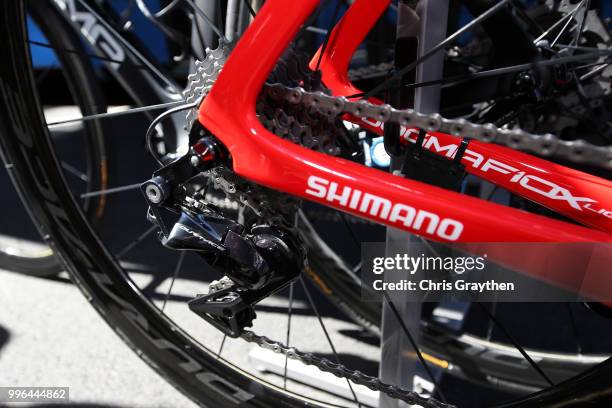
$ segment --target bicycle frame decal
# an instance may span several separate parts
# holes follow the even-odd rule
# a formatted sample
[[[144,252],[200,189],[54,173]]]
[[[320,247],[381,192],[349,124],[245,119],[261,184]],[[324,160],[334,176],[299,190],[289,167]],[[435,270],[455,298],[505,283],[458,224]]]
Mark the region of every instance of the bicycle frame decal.
[[[75,0],[54,0],[58,7],[68,15],[71,21],[78,25],[83,36],[95,47],[101,50],[105,56],[116,61],[108,64],[114,70],[118,69],[126,58],[126,53],[122,46],[106,28],[101,24],[99,24],[97,18],[88,12],[76,8]]]
[[[368,214],[374,217],[391,222],[402,222],[405,227],[412,228],[421,233],[426,232],[446,241],[455,241],[459,239],[464,228],[463,224],[459,221],[448,218],[440,219],[439,215],[422,210],[418,210],[408,205],[400,203],[393,203],[388,199],[381,197],[346,186],[341,186],[336,182],[315,176],[310,176],[307,181],[308,187],[305,193],[316,198],[323,199],[331,203],[338,202],[342,207],[351,209],[363,214]]]
[[[264,5],[231,54],[211,91],[200,106],[199,121],[222,141],[231,153],[233,169],[238,175],[270,188],[301,197],[380,223],[415,233],[429,239],[466,242],[612,242],[612,235],[507,207],[397,176],[335,157],[324,155],[280,138],[266,130],[260,123],[255,112],[256,99],[270,72],[301,26],[319,4],[319,0],[306,0],[292,3],[292,7],[286,7],[286,2],[279,0],[269,0]],[[506,152],[507,161],[516,158],[527,163],[520,165],[510,162],[520,171],[530,163],[526,158],[540,160],[497,146],[473,143],[472,150]],[[559,168],[559,178],[582,180],[589,186],[597,185],[598,178],[551,164],[549,170]],[[361,0],[354,3],[345,16],[360,4],[362,14],[366,14],[366,5],[381,7],[388,1]],[[597,285],[581,287],[583,293],[597,293]],[[511,266],[515,260],[498,253],[498,259]],[[572,197],[590,196],[571,190]],[[603,193],[608,183],[603,181],[598,190]],[[365,194],[370,196],[368,204],[364,205]],[[376,13],[370,11],[370,19],[376,18]],[[338,38],[332,42],[340,44],[342,39]],[[358,30],[367,30],[364,23]],[[416,223],[417,214],[421,214],[420,221]],[[483,173],[497,174],[490,170]],[[361,198],[355,198],[359,190]],[[548,200],[557,204],[560,200]]]
[[[462,162],[468,172],[587,225],[606,231],[612,231],[612,182],[531,156],[505,147],[476,141],[471,141]],[[322,58],[320,66],[324,82],[336,96],[348,96],[363,93],[350,82],[347,72],[352,55],[389,4],[390,0],[357,0],[338,23],[332,33],[327,49]],[[427,134],[423,147],[435,153],[453,158],[461,140],[454,136],[437,132]],[[374,119],[362,118],[346,115],[345,119],[360,125],[382,136],[384,128],[382,122]],[[399,132],[404,141],[415,143],[418,130],[402,127]],[[312,59],[311,66],[313,70],[319,58],[320,49]],[[368,102],[379,104],[383,102],[371,97]]]

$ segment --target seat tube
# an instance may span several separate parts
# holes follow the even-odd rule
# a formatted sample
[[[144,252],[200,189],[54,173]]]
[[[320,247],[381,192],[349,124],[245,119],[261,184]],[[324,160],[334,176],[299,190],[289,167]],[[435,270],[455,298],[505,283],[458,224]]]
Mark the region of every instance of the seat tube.
[[[254,118],[255,112],[255,101],[267,77],[283,52],[296,35],[301,26],[311,14],[319,3],[318,0],[303,0],[292,2],[290,7],[285,0],[268,0],[259,11],[257,16],[241,38],[222,70],[211,91],[200,108],[200,120],[206,122],[206,111],[211,105],[232,106],[235,112],[250,112]]]

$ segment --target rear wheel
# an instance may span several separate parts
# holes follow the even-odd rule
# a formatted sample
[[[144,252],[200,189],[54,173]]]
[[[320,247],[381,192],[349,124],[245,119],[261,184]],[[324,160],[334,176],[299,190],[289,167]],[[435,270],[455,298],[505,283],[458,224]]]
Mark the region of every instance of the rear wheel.
[[[68,23],[57,14],[51,4],[45,1],[29,1],[27,5],[28,25],[31,41],[28,45],[33,56],[37,56],[33,63],[37,66],[34,74],[38,85],[48,90],[40,96],[40,103],[45,107],[47,124],[72,114],[71,117],[86,116],[106,111],[106,105],[91,62],[80,56],[87,53],[81,42]],[[100,123],[89,122],[51,131],[51,137],[57,152],[61,167],[72,190],[93,225],[98,224],[105,210],[106,199],[105,195],[81,198],[88,192],[105,190],[109,182],[109,163],[107,155],[108,148],[103,137],[103,129]],[[0,234],[0,268],[40,277],[53,276],[64,268],[52,251],[38,236],[38,232],[28,226],[26,210],[16,202],[8,207]],[[9,178],[3,176],[3,189],[11,190]]]
[[[61,254],[75,282],[112,328],[141,356],[168,381],[198,403],[212,407],[233,407],[237,405],[253,407],[286,406],[303,406],[315,403],[258,379],[220,358],[216,351],[205,347],[182,330],[153,303],[130,278],[124,268],[97,235],[71,192],[56,155],[52,139],[46,125],[36,88],[28,46],[24,1],[3,2],[0,6],[0,38],[3,43],[1,60],[8,62],[0,65],[0,133],[8,136],[1,139],[3,158],[43,235],[57,252]]]

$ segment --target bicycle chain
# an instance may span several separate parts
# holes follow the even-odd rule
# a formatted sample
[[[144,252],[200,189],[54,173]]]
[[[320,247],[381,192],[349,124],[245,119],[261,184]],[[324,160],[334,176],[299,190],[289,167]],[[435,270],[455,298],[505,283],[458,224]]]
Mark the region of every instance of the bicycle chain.
[[[319,357],[311,353],[303,352],[294,347],[289,347],[280,342],[274,341],[264,336],[260,336],[249,330],[245,330],[240,337],[249,343],[253,343],[261,347],[286,356],[291,359],[299,361],[307,365],[313,365],[322,371],[331,373],[338,377],[346,378],[356,384],[365,386],[372,390],[381,392],[392,398],[401,400],[409,404],[416,405],[426,408],[453,408],[455,405],[444,403],[432,398],[426,398],[413,391],[406,390],[396,386],[386,384],[376,377],[369,376],[357,370],[351,370],[341,364],[333,362],[327,359]]]
[[[541,156],[565,159],[574,163],[587,164],[612,170],[612,146],[598,146],[582,140],[563,140],[552,134],[537,135],[518,129],[509,129],[499,128],[492,124],[476,124],[463,119],[447,119],[436,113],[432,114],[423,114],[412,109],[398,110],[388,105],[376,105],[363,100],[353,101],[343,97],[330,96],[321,92],[310,92],[298,87],[291,88],[278,84],[269,84],[264,89],[272,98],[284,100],[294,104],[313,107],[330,116],[337,116],[343,113],[347,113],[359,118],[366,118],[384,123],[394,123],[407,128],[411,127],[423,129],[429,132],[438,131],[457,136],[466,137],[488,143],[494,143],[522,151],[533,153]]]
[[[256,107],[256,111],[260,121],[269,131],[285,139],[313,150],[334,156],[341,155],[350,137],[340,118],[322,114],[318,109],[306,106],[293,104],[284,100],[271,99],[268,93],[262,92],[259,96]],[[280,59],[268,79],[267,83],[282,84],[286,86],[298,86],[310,92],[323,92],[327,90],[322,83],[320,71],[311,71],[308,65],[310,60],[308,54],[298,51],[291,47]]]

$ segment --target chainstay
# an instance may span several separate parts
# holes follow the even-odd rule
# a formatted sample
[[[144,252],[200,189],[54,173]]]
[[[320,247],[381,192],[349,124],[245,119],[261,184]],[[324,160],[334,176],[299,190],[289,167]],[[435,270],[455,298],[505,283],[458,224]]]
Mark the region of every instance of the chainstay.
[[[280,342],[274,341],[264,336],[260,336],[249,330],[245,330],[241,335],[241,338],[248,342],[253,343],[261,347],[286,356],[288,358],[299,361],[307,365],[314,366],[322,371],[331,373],[338,377],[345,378],[356,384],[365,386],[372,390],[379,391],[392,398],[401,400],[409,404],[416,405],[426,408],[453,408],[457,406],[448,404],[439,401],[433,398],[422,397],[416,392],[403,389],[399,387],[387,384],[375,377],[369,376],[357,370],[351,370],[341,364],[333,362],[327,359],[319,357],[311,353],[303,352],[294,347],[289,347]]]
[[[388,105],[376,105],[363,100],[353,101],[343,97],[330,96],[321,92],[310,92],[300,88],[287,87],[281,84],[270,84],[263,88],[272,98],[283,99],[291,103],[313,107],[330,116],[334,116],[347,113],[359,118],[366,118],[386,123],[394,123],[407,128],[414,127],[430,132],[439,131],[459,137],[468,137],[482,142],[499,144],[513,149],[531,153],[546,157],[563,159],[574,163],[590,165],[612,170],[612,146],[598,146],[582,140],[563,140],[552,134],[538,135],[527,132],[520,129],[509,129],[499,128],[492,124],[476,124],[463,119],[447,119],[437,113],[431,114],[423,114],[411,109],[398,110]]]

